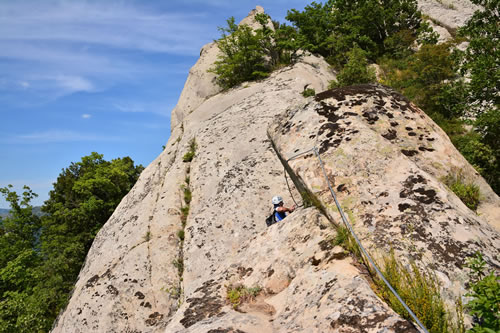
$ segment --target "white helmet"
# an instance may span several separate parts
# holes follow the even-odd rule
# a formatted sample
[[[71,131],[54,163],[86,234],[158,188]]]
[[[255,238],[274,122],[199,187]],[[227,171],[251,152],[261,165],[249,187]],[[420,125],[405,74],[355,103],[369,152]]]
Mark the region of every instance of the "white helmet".
[[[281,196],[274,196],[272,199],[272,203],[276,205],[282,202],[283,200]]]

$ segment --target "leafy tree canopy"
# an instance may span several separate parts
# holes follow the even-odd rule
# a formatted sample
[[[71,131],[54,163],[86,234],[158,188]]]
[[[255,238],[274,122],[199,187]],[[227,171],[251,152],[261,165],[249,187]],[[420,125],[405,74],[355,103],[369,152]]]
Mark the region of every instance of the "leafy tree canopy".
[[[461,73],[470,77],[469,90],[471,102],[477,104],[476,112],[481,112],[489,108],[485,105],[490,104],[490,108],[496,108],[498,113],[498,108],[500,104],[500,16],[500,1],[496,0],[471,0],[474,4],[482,6],[482,9],[475,12],[474,14],[459,31],[459,35],[464,37],[468,40],[469,44],[466,50],[462,55],[462,60]]]
[[[44,332],[49,331],[53,321],[66,302],[89,249],[96,234],[111,215],[123,196],[127,194],[135,183],[144,167],[134,166],[134,162],[128,157],[106,161],[101,154],[92,153],[62,171],[42,209],[47,214],[40,218],[34,212],[30,202],[36,195],[27,186],[21,197],[9,187],[0,190],[11,206],[10,215],[0,221],[0,332]]]
[[[432,30],[423,22],[415,0],[372,0],[360,1],[338,0],[328,0],[325,4],[319,4],[314,2],[305,7],[304,11],[300,12],[294,9],[288,11],[287,20],[291,21],[298,30],[299,35],[303,36],[305,41],[301,46],[309,51],[323,55],[332,65],[341,66],[347,62],[347,52],[357,45],[366,52],[369,59],[373,61],[377,58],[393,48],[400,48],[396,43],[404,43],[404,47],[408,48],[419,36],[426,42],[436,42],[435,36],[430,34]],[[399,35],[405,31],[405,36]]]
[[[217,74],[216,82],[224,89],[228,89],[242,82],[261,79],[267,77],[271,71],[283,65],[293,63],[297,58],[297,53],[299,45],[298,41],[294,36],[296,31],[292,27],[276,22],[272,22],[272,29],[269,25],[271,23],[268,14],[257,14],[256,19],[261,27],[255,30],[246,25],[236,25],[233,17],[227,20],[227,27],[218,27],[222,35],[217,42],[220,52],[218,59],[208,71]]]

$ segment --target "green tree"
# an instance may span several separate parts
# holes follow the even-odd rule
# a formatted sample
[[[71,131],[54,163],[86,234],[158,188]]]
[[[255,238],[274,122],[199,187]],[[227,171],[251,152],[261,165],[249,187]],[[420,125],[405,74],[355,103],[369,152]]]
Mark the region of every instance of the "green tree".
[[[376,81],[375,72],[373,68],[369,68],[368,65],[365,53],[363,50],[356,46],[348,53],[348,62],[343,68],[337,76],[337,82],[333,81],[330,86],[330,88],[337,87],[347,86],[356,84],[360,84],[374,82]]]
[[[40,253],[40,243],[39,239],[41,226],[40,218],[33,211],[30,201],[37,196],[30,188],[25,186],[21,197],[9,186],[0,189],[0,191],[10,206],[10,215],[0,221],[0,332],[36,332],[50,329],[50,322],[43,315],[38,316],[32,305],[36,300],[33,292],[40,281],[39,266],[43,259]]]
[[[0,188],[0,192],[10,204],[11,208],[9,217],[0,220],[0,332],[45,332],[49,331],[53,321],[66,302],[89,249],[98,231],[111,215],[123,196],[129,192],[143,170],[142,166],[134,166],[134,162],[128,157],[106,161],[101,154],[92,153],[62,171],[41,210],[47,214],[40,219],[33,211],[30,202],[36,195],[26,186],[21,199],[10,187]]]
[[[482,7],[482,9],[476,11],[474,14],[459,31],[459,35],[466,38],[469,43],[468,48],[462,54],[462,60],[461,73],[470,77],[469,90],[471,103],[478,105],[475,109],[476,113],[484,111],[484,103],[490,103],[498,109],[500,102],[500,31],[499,27],[500,17],[500,2],[497,0],[472,0],[473,3]]]
[[[294,63],[298,57],[299,40],[293,27],[271,21],[269,15],[258,13],[255,18],[261,27],[255,30],[246,25],[236,26],[233,16],[227,20],[227,27],[218,27],[223,36],[217,41],[220,52],[218,59],[209,70],[217,75],[216,82],[224,89],[228,89],[242,82],[266,78],[270,72],[282,66]]]
[[[244,25],[239,26],[235,24],[234,16],[227,20],[228,28],[219,27],[222,36],[217,42],[220,52],[218,59],[209,71],[217,74],[216,83],[224,89],[228,89],[242,82],[246,81],[259,79],[267,77],[269,71],[266,64],[262,47],[257,36],[251,27]]]
[[[102,155],[94,152],[90,155],[83,157],[80,162],[73,163],[67,168],[62,171],[41,210],[49,215],[42,217],[42,253],[47,259],[42,268],[43,272],[50,277],[45,283],[50,284],[47,288],[56,288],[58,297],[52,301],[55,314],[63,306],[84,261],[86,255],[98,231],[109,218],[121,200],[130,190],[143,170],[142,166],[134,166],[133,160],[128,157],[115,159],[111,161],[104,160]]]
[[[297,29],[299,34],[303,36],[305,41],[302,47],[310,51],[324,56],[329,62],[337,67],[344,65],[348,59],[346,55],[356,44],[367,53],[367,57],[372,61],[385,53],[394,49],[408,48],[420,35],[425,42],[435,42],[436,38],[431,33],[430,27],[421,20],[421,14],[417,8],[417,2],[413,0],[370,0],[360,1],[338,0],[330,0],[323,4],[313,3],[305,8],[302,13],[294,9],[288,11],[286,19],[292,22]]]

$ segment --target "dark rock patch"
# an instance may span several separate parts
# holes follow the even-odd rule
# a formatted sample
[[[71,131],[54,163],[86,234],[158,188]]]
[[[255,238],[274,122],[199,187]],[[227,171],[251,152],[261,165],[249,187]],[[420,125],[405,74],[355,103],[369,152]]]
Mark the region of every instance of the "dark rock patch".
[[[366,111],[362,113],[363,117],[367,120],[369,124],[374,124],[379,118],[376,111],[372,110],[373,111]]]
[[[316,259],[315,257],[311,257],[310,260],[310,261],[313,266],[317,266],[321,263],[321,259]]]
[[[184,318],[180,320],[181,324],[186,328],[187,328],[204,319],[216,316],[221,316],[224,314],[221,310],[224,304],[222,300],[216,295],[217,284],[213,279],[203,282],[202,286],[195,290],[195,293],[202,293],[202,296],[189,298],[185,301],[189,304],[189,308],[184,313]]]
[[[235,329],[231,327],[229,328],[222,329],[224,328],[222,328],[212,329],[206,332],[209,333],[247,333],[243,331],[238,329]]]
[[[418,151],[414,150],[408,150],[402,149],[401,152],[406,156],[410,157],[414,156],[418,154]]]
[[[347,188],[345,184],[341,184],[337,186],[337,191],[339,192],[343,192],[347,190]]]
[[[145,296],[142,292],[138,291],[137,291],[134,296],[135,296],[139,299],[141,300],[145,298]]]
[[[413,206],[407,203],[401,203],[403,204],[399,204],[398,207],[398,208],[400,212],[404,212],[407,209]]]
[[[386,139],[389,140],[395,140],[393,139],[397,138],[397,131],[392,129],[389,129],[387,133],[381,135]]]
[[[99,279],[99,275],[95,275],[89,279],[86,284],[86,288],[90,288],[94,286],[97,282]]]
[[[161,320],[163,319],[164,315],[159,313],[160,312],[155,312],[151,314],[150,314],[148,318],[145,322],[147,326],[154,326],[160,323]]]
[[[237,269],[238,274],[242,279],[245,276],[250,276],[252,274],[253,270],[253,268],[249,267],[250,268],[245,268],[241,266],[240,265]]]
[[[119,292],[116,287],[115,287],[112,285],[108,285],[107,288],[107,293],[111,294],[115,296],[119,294]]]
[[[417,333],[419,332],[411,322],[407,321],[397,321],[393,327],[392,327],[395,333]]]
[[[321,296],[323,296],[334,286],[338,279],[336,278],[335,278],[325,283],[325,285],[323,291],[321,292]]]

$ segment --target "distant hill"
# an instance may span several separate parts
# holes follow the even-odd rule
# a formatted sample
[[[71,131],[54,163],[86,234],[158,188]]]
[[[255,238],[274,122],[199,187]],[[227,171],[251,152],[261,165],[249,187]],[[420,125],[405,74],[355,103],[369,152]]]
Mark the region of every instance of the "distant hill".
[[[36,206],[32,208],[35,215],[40,216],[46,215],[41,211],[41,206]],[[4,209],[0,208],[0,217],[7,217],[9,214],[10,209]]]
[[[1,209],[0,207],[0,217],[6,217],[8,214],[10,210],[8,209]]]

